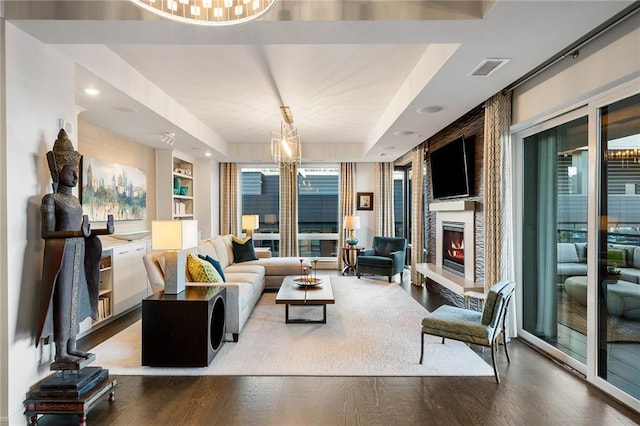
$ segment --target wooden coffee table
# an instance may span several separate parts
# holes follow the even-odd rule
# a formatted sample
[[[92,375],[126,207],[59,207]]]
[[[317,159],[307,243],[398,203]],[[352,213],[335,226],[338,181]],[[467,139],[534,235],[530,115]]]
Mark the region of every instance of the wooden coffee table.
[[[327,304],[334,304],[335,300],[330,279],[329,277],[323,277],[321,283],[315,286],[308,286],[302,287],[293,282],[300,276],[289,276],[284,278],[275,300],[276,304],[285,304],[285,321],[287,324],[294,323],[326,323],[326,312]],[[301,319],[289,319],[289,309],[291,305],[322,306],[323,310],[323,316],[321,320]]]

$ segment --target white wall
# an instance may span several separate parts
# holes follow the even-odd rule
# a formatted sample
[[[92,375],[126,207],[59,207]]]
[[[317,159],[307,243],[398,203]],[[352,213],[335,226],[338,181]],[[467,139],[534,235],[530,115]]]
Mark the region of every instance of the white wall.
[[[371,248],[372,239],[375,234],[375,219],[374,210],[368,211],[360,210],[356,210],[355,214],[360,217],[361,229],[356,232],[356,235],[359,241],[358,245],[363,246],[367,248]],[[356,163],[356,192],[374,192],[375,188],[375,167],[374,163]],[[379,202],[374,195],[374,206]]]
[[[7,424],[8,366],[7,358],[8,350],[8,339],[7,326],[8,322],[7,285],[8,281],[7,266],[7,242],[5,232],[7,228],[7,221],[6,208],[7,204],[6,195],[6,123],[5,110],[6,102],[4,77],[0,77],[0,84],[0,425]],[[4,76],[5,64],[5,22],[2,16],[3,3],[0,3],[0,71],[0,76]]]
[[[640,15],[636,15],[591,43],[580,49],[580,54],[577,59],[567,58],[561,62],[515,90],[513,97],[513,123],[525,123],[539,120],[549,114],[572,107],[595,94],[627,81],[640,74]]]
[[[195,163],[194,175],[195,187],[195,213],[198,220],[198,226],[202,239],[208,238],[214,235],[218,235],[219,225],[219,163],[210,159],[198,159]]]
[[[9,417],[10,421],[24,422],[22,402],[30,387],[47,375],[52,353],[50,345],[36,349],[34,340],[36,310],[42,261],[42,241],[40,237],[40,220],[39,209],[42,196],[50,191],[50,177],[45,156],[52,147],[58,131],[58,119],[63,118],[71,121],[75,120],[74,103],[74,63],[54,48],[44,45],[7,22],[4,34],[6,49],[5,81],[6,87],[6,154],[4,166],[7,190],[1,195],[6,197],[6,210],[2,212],[7,222],[6,280],[0,284],[6,287],[7,321],[2,324],[2,334],[8,337],[8,353],[1,361],[6,375],[9,392],[6,412],[1,413],[3,418]]]

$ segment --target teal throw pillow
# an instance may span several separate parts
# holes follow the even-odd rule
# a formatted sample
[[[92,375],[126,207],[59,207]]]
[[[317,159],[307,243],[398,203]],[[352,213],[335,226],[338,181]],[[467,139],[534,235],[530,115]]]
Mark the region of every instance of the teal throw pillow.
[[[234,260],[236,263],[254,260],[258,259],[255,251],[252,239],[248,238],[240,239],[236,237],[232,237],[232,247],[234,258]]]
[[[217,270],[221,277],[224,282],[226,282],[226,278],[223,271],[221,264],[218,260],[211,257],[212,256],[206,255],[198,254],[198,257],[203,260],[207,261],[212,264],[215,269]]]

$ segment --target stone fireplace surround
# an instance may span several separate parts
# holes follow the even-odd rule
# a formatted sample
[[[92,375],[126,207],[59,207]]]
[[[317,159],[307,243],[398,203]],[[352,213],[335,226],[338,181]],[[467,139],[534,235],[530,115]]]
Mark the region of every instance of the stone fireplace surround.
[[[435,264],[431,263],[417,264],[417,270],[426,277],[438,283],[456,293],[461,294],[467,291],[484,292],[484,283],[475,281],[475,201],[462,200],[460,201],[449,201],[429,204],[429,210],[436,213],[436,239]],[[443,258],[442,246],[443,222],[454,222],[464,224],[464,240],[465,258],[464,277],[442,268]]]

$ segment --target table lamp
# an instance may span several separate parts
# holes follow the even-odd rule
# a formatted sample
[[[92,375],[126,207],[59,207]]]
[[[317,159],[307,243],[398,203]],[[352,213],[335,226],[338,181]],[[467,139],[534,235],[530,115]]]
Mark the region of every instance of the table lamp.
[[[349,237],[344,241],[349,245],[355,245],[358,243],[358,239],[355,236],[354,230],[360,229],[360,220],[358,216],[344,216],[344,229],[349,230]]]
[[[198,243],[197,230],[197,220],[174,220],[170,221],[152,221],[152,250],[166,250],[165,254],[164,277],[165,285],[164,294],[178,294],[185,290],[185,278],[186,260],[187,254],[184,249],[196,247]]]
[[[246,231],[246,236],[252,237],[254,230],[259,228],[259,215],[242,215],[242,229]]]

